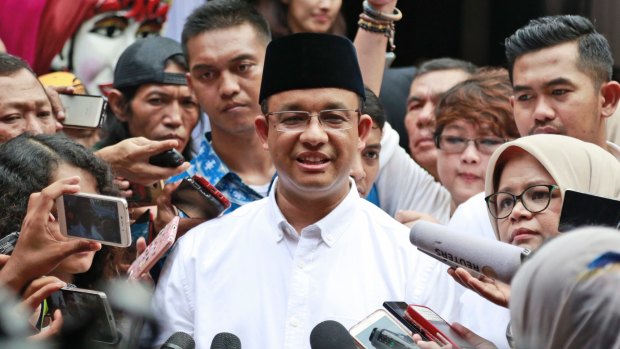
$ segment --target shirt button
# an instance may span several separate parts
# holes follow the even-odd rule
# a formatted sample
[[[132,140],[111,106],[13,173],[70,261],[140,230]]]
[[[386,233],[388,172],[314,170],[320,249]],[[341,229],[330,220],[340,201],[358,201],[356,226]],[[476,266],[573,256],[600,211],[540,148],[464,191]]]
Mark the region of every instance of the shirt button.
[[[291,319],[290,324],[291,326],[296,327],[299,325],[298,321],[295,319]]]
[[[297,263],[298,268],[300,269],[304,269],[305,265],[304,263],[300,261],[300,262]]]

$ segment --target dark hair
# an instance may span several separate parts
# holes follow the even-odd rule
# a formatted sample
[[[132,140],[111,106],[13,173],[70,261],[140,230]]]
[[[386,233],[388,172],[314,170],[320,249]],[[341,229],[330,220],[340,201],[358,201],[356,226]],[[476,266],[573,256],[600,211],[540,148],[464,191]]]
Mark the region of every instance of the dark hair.
[[[386,120],[385,112],[382,103],[376,94],[371,90],[367,87],[365,87],[365,91],[366,99],[363,105],[362,112],[364,114],[368,114],[371,118],[374,123],[382,130],[385,124]]]
[[[11,76],[15,74],[20,70],[24,69],[30,72],[36,77],[36,75],[26,61],[16,56],[6,53],[0,53],[0,76]]]
[[[188,17],[185,23],[182,34],[182,46],[184,54],[189,60],[187,44],[190,39],[207,31],[222,29],[238,26],[246,23],[251,25],[254,29],[258,37],[262,38],[266,45],[270,40],[271,35],[268,23],[262,15],[250,4],[241,0],[210,0],[205,4],[195,9]]]
[[[292,34],[291,28],[290,28],[288,23],[289,5],[280,0],[273,1],[273,20],[278,22],[271,25],[272,34],[275,39],[283,36]],[[331,26],[326,33],[337,35],[344,36],[346,35],[346,22],[342,12],[339,11]]]
[[[8,141],[0,146],[0,186],[2,190],[0,197],[0,237],[19,230],[27,211],[27,205],[30,194],[40,191],[52,183],[52,179],[59,166],[64,163],[80,168],[93,175],[97,183],[97,188],[100,193],[106,195],[116,195],[117,191],[113,186],[113,176],[107,164],[95,156],[91,151],[60,134],[54,135],[39,134],[35,136],[25,133]],[[87,286],[92,286],[109,265],[105,262],[111,257],[111,250],[104,248],[95,255],[92,268],[86,273],[76,275],[76,285]]]
[[[460,70],[465,72],[469,74],[475,74],[477,67],[473,64],[467,61],[446,57],[438,58],[426,61],[420,65],[414,78],[431,72],[447,70]]]
[[[548,16],[530,20],[527,25],[519,29],[505,40],[505,52],[509,66],[510,79],[513,79],[513,70],[516,59],[525,54],[571,41],[577,41],[579,57],[577,63],[577,68],[589,75],[593,80],[595,86],[600,86],[600,84],[611,79],[613,66],[613,59],[608,41],[605,37],[596,31],[590,20],[579,15],[560,15],[556,16]]]
[[[102,130],[104,135],[103,139],[97,143],[97,148],[101,148],[119,143],[124,140],[135,136],[130,134],[127,122],[119,120],[113,112],[109,103],[106,110],[106,119]],[[120,102],[124,114],[130,117],[133,115],[131,104],[136,95],[138,90],[142,85],[122,87],[118,89],[122,95]],[[174,64],[188,72],[188,67],[187,62],[184,56],[178,54],[167,59],[165,63],[165,68],[170,64]],[[192,155],[191,150],[192,138],[190,133],[190,137],[182,154],[187,161],[192,160]],[[200,122],[200,116],[197,121]]]
[[[440,136],[446,125],[458,120],[462,120],[478,126],[488,126],[490,131],[497,136],[505,139],[512,138],[519,138],[519,134],[515,123],[512,109],[509,99],[513,92],[506,69],[489,68],[481,70],[470,78],[454,86],[443,94],[435,110],[436,120],[436,136]]]

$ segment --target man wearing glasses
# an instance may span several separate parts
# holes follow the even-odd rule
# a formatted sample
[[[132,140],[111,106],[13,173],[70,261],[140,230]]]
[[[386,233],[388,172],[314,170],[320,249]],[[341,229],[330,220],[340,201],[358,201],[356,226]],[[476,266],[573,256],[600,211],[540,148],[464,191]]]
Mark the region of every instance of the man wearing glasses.
[[[332,35],[305,33],[288,36],[274,41],[267,47],[260,96],[263,115],[256,117],[255,124],[264,149],[272,156],[278,175],[267,198],[248,204],[217,220],[209,221],[191,231],[180,240],[158,285],[154,301],[166,322],[160,341],[177,331],[193,333],[198,347],[207,347],[216,333],[227,331],[239,336],[244,348],[309,348],[309,335],[314,326],[325,320],[336,320],[348,328],[380,307],[385,300],[398,299],[413,303],[430,303],[418,295],[424,284],[414,279],[421,257],[408,241],[408,230],[372,204],[359,197],[354,181],[349,176],[352,165],[372,126],[370,117],[360,112],[364,97],[364,88],[354,48],[348,39]]]

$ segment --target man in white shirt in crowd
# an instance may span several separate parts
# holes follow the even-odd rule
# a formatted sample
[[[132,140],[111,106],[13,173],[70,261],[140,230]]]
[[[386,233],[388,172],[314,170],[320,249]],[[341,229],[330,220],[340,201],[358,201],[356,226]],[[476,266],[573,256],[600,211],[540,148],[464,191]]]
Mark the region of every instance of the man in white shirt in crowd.
[[[245,205],[221,218],[203,223],[182,237],[168,261],[155,293],[153,304],[163,322],[163,331],[156,342],[160,343],[177,330],[193,335],[198,347],[206,348],[218,332],[230,332],[239,336],[244,348],[309,348],[309,335],[313,327],[324,320],[336,320],[348,328],[380,307],[385,300],[404,300],[410,303],[429,303],[421,296],[424,283],[415,281],[416,269],[421,257],[409,242],[407,229],[378,208],[360,197],[349,174],[355,157],[362,146],[372,124],[370,117],[360,112],[364,95],[364,89],[355,51],[350,41],[341,37],[323,34],[302,33],[285,37],[270,43],[267,49],[260,93],[263,115],[256,117],[255,126],[264,148],[272,156],[278,176],[268,197]]]

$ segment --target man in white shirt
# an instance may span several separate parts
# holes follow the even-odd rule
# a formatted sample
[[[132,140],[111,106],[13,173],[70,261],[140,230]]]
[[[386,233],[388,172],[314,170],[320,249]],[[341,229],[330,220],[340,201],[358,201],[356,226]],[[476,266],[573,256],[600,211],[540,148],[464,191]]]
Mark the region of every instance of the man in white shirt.
[[[378,208],[360,197],[349,175],[354,159],[367,136],[372,123],[370,117],[360,113],[364,89],[354,48],[347,39],[333,35],[305,33],[288,36],[272,42],[267,48],[260,94],[263,115],[256,117],[255,126],[264,148],[272,156],[278,176],[267,198],[246,204],[227,216],[201,224],[180,239],[165,268],[156,290],[153,303],[163,322],[163,331],[156,343],[161,343],[174,332],[182,331],[193,335],[198,347],[206,348],[218,332],[230,332],[239,336],[244,348],[309,348],[309,334],[316,324],[329,319],[339,321],[346,327],[350,327],[389,300],[404,300],[410,303],[430,304],[424,293],[425,282],[416,280],[416,269],[422,257],[409,242],[407,229]],[[444,302],[439,294],[437,303]]]

